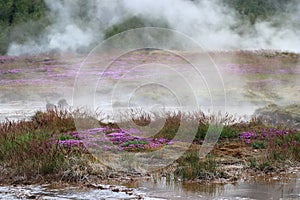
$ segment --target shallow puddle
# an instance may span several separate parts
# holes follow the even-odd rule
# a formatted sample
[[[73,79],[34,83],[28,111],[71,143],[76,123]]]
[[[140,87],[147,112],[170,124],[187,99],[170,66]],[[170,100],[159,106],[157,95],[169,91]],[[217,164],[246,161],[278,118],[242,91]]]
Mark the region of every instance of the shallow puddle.
[[[53,188],[48,185],[42,185],[38,186],[34,185],[24,186],[0,186],[0,199],[5,199],[9,200],[18,199],[56,199],[63,200],[76,199],[80,200],[113,199],[141,199],[150,200],[169,199],[171,200],[176,199],[180,200],[187,199],[199,199],[230,200],[275,199],[280,199],[284,200],[289,199],[300,199],[300,178],[293,178],[286,182],[245,183],[229,184],[222,185],[218,184],[184,184],[180,182],[168,181],[164,178],[159,179],[155,181],[151,180],[137,182],[129,187],[128,188],[121,186],[112,187],[107,185],[100,189],[95,189],[75,187]],[[115,190],[110,188],[122,188],[119,190]]]
[[[279,182],[245,183],[241,182],[236,184],[226,184],[222,185],[218,184],[196,184],[198,183],[183,184],[179,182],[175,183],[174,181],[169,182],[164,179],[159,180],[154,182],[150,181],[137,183],[135,186],[138,190],[145,192],[149,197],[154,197],[166,199],[207,199],[224,200],[226,199],[231,200],[242,199],[246,200],[255,199],[300,199],[300,178],[294,178],[286,182]]]

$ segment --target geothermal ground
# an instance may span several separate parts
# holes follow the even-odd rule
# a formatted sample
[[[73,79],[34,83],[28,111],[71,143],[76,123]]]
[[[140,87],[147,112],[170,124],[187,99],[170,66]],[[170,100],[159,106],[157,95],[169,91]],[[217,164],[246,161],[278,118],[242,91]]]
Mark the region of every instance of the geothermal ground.
[[[132,51],[115,59],[108,65],[101,65],[113,55],[95,55],[87,57],[73,54],[12,57],[4,56],[0,58],[0,84],[1,113],[0,138],[1,182],[5,184],[60,183],[73,183],[98,190],[104,190],[108,193],[121,192],[126,199],[132,193],[132,198],[140,198],[140,192],[96,184],[120,184],[146,191],[146,196],[151,193],[146,189],[152,187],[140,180],[152,177],[154,183],[167,180],[164,185],[182,183],[180,187],[187,191],[183,196],[192,191],[193,195],[199,194],[205,197],[201,187],[194,189],[197,184],[253,183],[257,185],[262,179],[266,184],[275,181],[279,185],[295,181],[293,186],[283,187],[282,194],[271,192],[265,194],[265,198],[295,198],[299,197],[299,148],[300,144],[299,129],[292,124],[285,123],[284,119],[294,120],[296,125],[300,119],[297,113],[287,117],[289,113],[282,110],[275,121],[261,121],[251,116],[257,108],[272,104],[278,104],[277,110],[291,104],[295,105],[299,104],[299,77],[300,69],[299,54],[268,51],[248,52],[250,51],[208,53],[182,52],[168,52],[156,50]],[[133,154],[151,153],[151,160],[158,165],[164,165],[156,151],[166,148],[170,149],[167,156],[175,161],[166,167],[150,173],[137,172],[134,157],[118,155],[108,159],[122,160],[127,172],[112,171],[113,165],[108,167],[102,165],[106,158],[92,151],[91,146],[98,144],[99,134],[101,141],[101,152],[126,152]],[[209,125],[218,111],[210,109],[225,106],[221,113],[224,126],[218,141],[210,153],[204,159],[199,159],[198,152],[204,140]],[[174,139],[182,119],[194,119],[199,125],[194,136],[189,144],[187,138]],[[70,105],[67,109],[45,111],[45,103],[54,103],[63,98],[67,99]],[[194,73],[195,69],[188,60],[200,60],[204,67],[200,74]],[[127,116],[125,122],[120,123],[110,115],[124,112]],[[162,121],[166,123],[161,126],[154,126],[155,134],[149,135],[147,125]],[[89,112],[75,109],[86,106],[97,110],[99,115],[95,116]],[[39,189],[35,198],[50,190],[48,185]],[[93,99],[86,99],[85,91],[93,91]],[[168,195],[168,190],[161,191],[157,188],[152,191],[162,192],[161,197]],[[187,151],[180,157],[173,157],[175,153],[183,150]],[[153,109],[163,115],[146,115]],[[208,79],[216,80],[216,85],[206,85]],[[131,119],[135,122],[133,127],[128,126],[127,119]],[[81,124],[74,122],[74,116],[79,116]],[[183,127],[188,138],[190,127]],[[205,65],[214,67],[215,71],[205,69]],[[248,185],[244,187],[249,191],[255,190]],[[249,193],[246,198],[257,198]],[[1,194],[6,192],[5,187],[0,189]],[[29,191],[35,191],[37,187],[33,186]],[[192,86],[187,88],[184,80]],[[86,124],[86,131],[76,129],[84,129]],[[156,197],[152,192],[151,197]]]

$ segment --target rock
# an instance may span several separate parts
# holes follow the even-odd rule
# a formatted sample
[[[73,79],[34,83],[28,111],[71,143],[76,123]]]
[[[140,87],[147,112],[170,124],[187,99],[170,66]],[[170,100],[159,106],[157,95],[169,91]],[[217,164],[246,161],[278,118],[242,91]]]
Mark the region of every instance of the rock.
[[[89,185],[85,185],[88,187],[97,189],[102,190],[108,190],[109,188],[109,186],[100,184],[87,184]]]
[[[112,189],[111,190],[111,191],[116,192],[120,192],[120,189],[118,188],[114,188]]]
[[[53,104],[48,102],[46,104],[46,110],[49,111],[54,111],[56,108],[57,107]]]
[[[49,111],[54,111],[58,110],[59,111],[69,111],[70,106],[68,104],[66,100],[67,99],[60,99],[57,104],[57,106],[54,104],[50,103],[50,102],[47,98],[46,100],[46,110]]]
[[[66,100],[67,99],[60,99],[58,102],[58,108],[61,110],[65,110],[69,108],[69,106]]]
[[[296,104],[292,104],[287,106],[279,106],[275,104],[271,104],[265,107],[261,108],[260,108],[255,111],[253,116],[259,119],[264,123],[266,123],[272,125],[279,125],[279,124],[287,126],[291,128],[300,129],[300,105]]]

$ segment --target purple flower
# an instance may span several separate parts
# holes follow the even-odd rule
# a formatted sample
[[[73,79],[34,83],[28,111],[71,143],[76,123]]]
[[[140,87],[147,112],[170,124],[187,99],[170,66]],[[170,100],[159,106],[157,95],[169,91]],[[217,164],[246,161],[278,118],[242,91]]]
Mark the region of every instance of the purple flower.
[[[74,146],[78,146],[82,143],[81,142],[80,140],[69,139],[71,140],[61,140],[63,141],[58,140],[58,144],[68,147]]]
[[[249,144],[254,140],[268,140],[274,138],[287,136],[286,135],[297,133],[297,131],[293,130],[286,130],[271,128],[267,128],[269,129],[263,129],[259,132],[242,132],[240,135],[240,139],[244,141],[245,143]]]
[[[167,142],[168,145],[171,145],[175,143],[172,141]]]
[[[256,134],[253,132],[242,132],[240,136],[241,139],[244,140],[248,139],[252,139],[256,137]]]
[[[107,136],[112,137],[122,137],[126,136],[126,134],[121,132],[121,133],[118,132],[115,132],[107,134]]]

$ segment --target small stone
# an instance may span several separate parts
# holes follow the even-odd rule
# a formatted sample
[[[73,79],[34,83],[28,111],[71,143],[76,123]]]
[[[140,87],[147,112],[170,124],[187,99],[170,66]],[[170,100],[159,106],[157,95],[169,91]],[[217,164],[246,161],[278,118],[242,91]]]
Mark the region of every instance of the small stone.
[[[120,189],[118,188],[114,188],[110,191],[116,192],[120,192]]]

